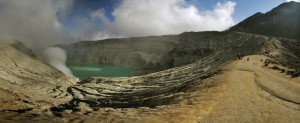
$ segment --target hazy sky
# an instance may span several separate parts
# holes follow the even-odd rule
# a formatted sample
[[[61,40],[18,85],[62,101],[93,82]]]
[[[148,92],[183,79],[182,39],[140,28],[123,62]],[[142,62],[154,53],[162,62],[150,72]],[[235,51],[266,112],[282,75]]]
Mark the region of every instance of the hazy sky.
[[[38,52],[46,47],[51,45],[81,40],[98,40],[107,38],[126,37],[132,37],[158,35],[177,34],[188,31],[221,31],[225,30],[257,12],[266,12],[284,2],[290,1],[288,0],[25,0],[0,0],[0,36],[8,36],[22,40],[30,47]]]
[[[258,12],[262,12],[264,13],[284,2],[288,0],[73,0],[73,6],[68,15],[61,19],[61,21],[66,28],[70,30],[71,34],[76,36],[81,35],[81,39],[100,39],[110,37],[142,36],[151,35],[169,34],[179,33],[183,31],[199,31],[214,30],[221,31],[233,25]],[[140,24],[144,22],[146,24]]]

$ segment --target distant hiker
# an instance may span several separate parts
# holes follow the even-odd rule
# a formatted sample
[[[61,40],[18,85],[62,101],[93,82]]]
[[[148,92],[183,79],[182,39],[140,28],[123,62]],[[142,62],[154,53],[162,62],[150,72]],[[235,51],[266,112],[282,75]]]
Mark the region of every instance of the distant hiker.
[[[240,58],[240,53],[238,53],[237,56],[237,60],[241,59]]]
[[[242,56],[241,53],[238,53],[237,58],[237,60],[242,60]]]

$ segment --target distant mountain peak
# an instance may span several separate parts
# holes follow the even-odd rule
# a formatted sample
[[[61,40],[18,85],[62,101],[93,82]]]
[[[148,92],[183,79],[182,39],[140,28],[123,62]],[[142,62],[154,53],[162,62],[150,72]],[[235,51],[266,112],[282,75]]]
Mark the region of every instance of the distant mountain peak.
[[[229,29],[231,31],[235,31],[251,33],[258,34],[273,36],[278,37],[282,37],[296,39],[300,39],[300,3],[298,2],[291,1],[289,2],[283,3],[278,6],[274,8],[270,11],[264,14],[259,12],[253,15],[236,25]]]

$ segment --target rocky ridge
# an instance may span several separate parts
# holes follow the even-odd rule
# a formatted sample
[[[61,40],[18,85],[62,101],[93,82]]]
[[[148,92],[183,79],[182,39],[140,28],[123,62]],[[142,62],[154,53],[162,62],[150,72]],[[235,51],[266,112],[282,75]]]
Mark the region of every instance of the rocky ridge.
[[[298,122],[300,113],[299,71],[300,67],[300,41],[296,39],[287,39],[291,36],[274,37],[240,32],[230,30],[223,32],[187,32],[177,35],[116,39],[110,39],[98,41],[88,41],[67,45],[58,45],[68,51],[68,61],[74,62],[128,66],[136,70],[135,77],[114,78],[92,77],[75,84],[75,79],[66,77],[59,71],[36,58],[31,51],[18,41],[10,39],[1,39],[0,52],[0,80],[1,84],[0,91],[0,121],[7,122],[17,121],[28,122],[95,122],[99,121],[104,122],[252,122]],[[272,15],[273,12],[286,10],[286,6],[299,5],[292,2],[280,6],[265,15]],[[247,20],[253,21],[262,16],[258,14]],[[244,57],[237,61],[237,56]],[[280,23],[275,22],[279,25],[285,25]]]
[[[2,74],[0,76],[3,82],[2,90],[2,110],[18,112],[26,112],[18,117],[22,118],[34,114],[38,110],[39,112],[50,111],[50,115],[46,113],[47,117],[62,117],[69,114],[84,115],[93,114],[98,111],[111,108],[120,109],[139,109],[147,111],[162,107],[178,105],[191,99],[191,96],[199,92],[192,88],[198,87],[199,91],[203,91],[207,89],[213,88],[217,85],[205,81],[209,80],[218,74],[222,74],[223,66],[235,60],[239,53],[245,55],[257,54],[269,56],[270,60],[261,59],[267,64],[275,64],[271,69],[281,70],[280,71],[293,77],[298,70],[299,65],[297,62],[299,58],[297,48],[299,45],[299,41],[295,40],[271,37],[253,34],[234,32],[193,32],[180,34],[188,39],[184,42],[176,42],[180,45],[170,52],[181,54],[185,49],[187,56],[178,61],[196,60],[189,64],[183,65],[165,70],[144,75],[120,78],[113,78],[91,77],[72,86],[73,79],[65,77],[61,72],[40,61],[29,53],[24,53],[13,47],[12,43],[2,43],[1,48],[1,54],[3,59],[1,62]],[[192,57],[197,54],[197,51],[205,50],[207,40],[209,40],[211,53],[197,59]],[[279,93],[279,97],[286,100],[292,100],[294,104],[300,101]],[[265,88],[274,89],[274,88],[264,84]],[[190,36],[196,40],[188,40]],[[45,113],[39,113],[43,118]],[[296,96],[298,91],[293,91]],[[13,39],[9,42],[16,42]],[[194,45],[196,44],[204,44],[202,45]],[[199,42],[196,38],[199,37]]]
[[[246,55],[258,53],[269,53],[273,49],[277,49],[272,53],[279,52],[283,54],[275,58],[285,63],[282,64],[289,65],[294,68],[300,69],[300,65],[296,62],[299,60],[299,56],[297,48],[300,45],[298,40],[287,39],[283,38],[269,37],[247,33],[233,32],[187,32],[179,35],[138,38],[120,39],[110,39],[99,41],[79,42],[74,44],[62,46],[67,52],[69,62],[74,62],[105,65],[117,65],[129,67],[135,70],[135,75],[141,75],[160,71],[193,63],[199,60],[209,58],[210,55],[220,53],[227,49],[235,50],[232,54],[228,54],[231,58],[235,57],[239,53]],[[245,42],[243,43],[253,42],[248,46],[244,44],[236,45],[237,42]],[[265,45],[266,47],[262,49]]]
[[[49,109],[54,106],[64,103],[72,99],[71,95],[67,93],[66,88],[71,85],[75,81],[71,78],[68,78],[63,75],[63,73],[37,59],[33,54],[30,49],[26,48],[21,42],[15,40],[9,39],[0,39],[0,58],[1,56],[0,65],[0,79],[1,83],[0,92],[1,90],[0,98],[0,110],[19,111],[37,109]]]
[[[291,40],[252,34],[233,32],[220,33],[216,32],[203,32],[195,33],[185,33],[181,35],[187,37],[185,42],[179,42],[181,47],[176,48],[177,51],[184,46],[191,54],[195,54],[190,51],[199,51],[203,50],[203,45],[194,45],[198,43],[197,37],[198,35],[200,41],[205,41],[209,39],[211,48],[213,52],[203,58],[199,58],[199,60],[193,59],[193,63],[149,74],[139,76],[120,78],[104,78],[94,77],[84,80],[79,84],[68,88],[68,92],[72,94],[74,98],[69,104],[57,108],[76,107],[78,103],[83,102],[96,109],[100,107],[129,108],[138,107],[153,107],[170,104],[179,103],[176,99],[182,97],[181,92],[188,89],[192,85],[201,83],[201,81],[218,73],[221,71],[223,65],[235,59],[238,53],[245,55],[256,54],[264,54],[273,59],[274,59],[271,63],[283,64],[282,65],[292,69],[285,70],[286,74],[294,75],[299,69],[298,63],[296,62],[299,58],[298,54],[293,53],[299,52],[296,47],[299,46],[299,41],[295,40]],[[193,37],[194,41],[189,41],[189,37]],[[294,44],[287,46],[283,44]],[[214,37],[210,36],[214,33]],[[291,74],[287,71],[293,72]]]
[[[300,39],[300,34],[299,36],[300,30],[300,3],[298,2],[291,1],[291,2],[284,3],[266,13],[261,13],[259,12],[248,18],[238,24],[234,26],[229,29],[231,31],[235,31],[251,33],[264,35],[280,37],[288,38],[293,39]]]

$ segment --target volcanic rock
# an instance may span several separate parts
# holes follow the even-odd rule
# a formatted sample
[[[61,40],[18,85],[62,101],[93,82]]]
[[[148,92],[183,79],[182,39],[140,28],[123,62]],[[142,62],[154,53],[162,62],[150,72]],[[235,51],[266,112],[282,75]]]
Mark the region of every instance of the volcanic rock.
[[[300,28],[300,3],[298,2],[290,1],[292,2],[284,3],[282,4],[268,12],[264,14],[265,13],[257,13],[234,26],[229,29],[231,31],[247,32],[250,33],[265,35],[280,37],[295,39],[296,39],[300,40],[300,34],[299,36]]]
[[[66,87],[73,85],[69,82],[75,81],[70,78],[64,76],[63,73],[52,67],[42,62],[34,56],[30,49],[26,48],[23,44],[18,41],[10,39],[1,39],[0,42],[1,43],[0,48],[0,80],[1,84],[0,91],[0,108],[2,109],[16,111],[25,111],[33,109],[49,109],[54,105],[58,105],[66,102],[72,99],[73,97],[67,94]]]

